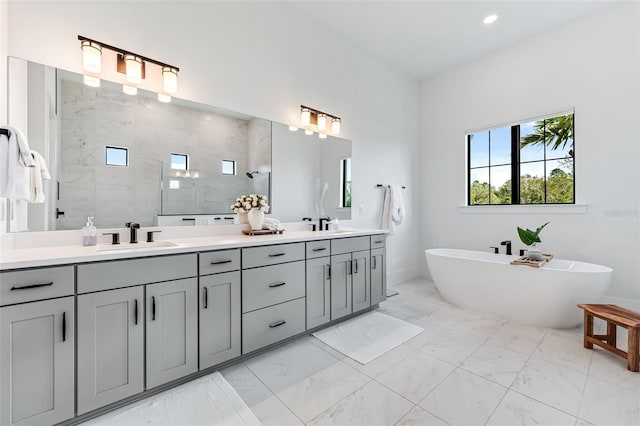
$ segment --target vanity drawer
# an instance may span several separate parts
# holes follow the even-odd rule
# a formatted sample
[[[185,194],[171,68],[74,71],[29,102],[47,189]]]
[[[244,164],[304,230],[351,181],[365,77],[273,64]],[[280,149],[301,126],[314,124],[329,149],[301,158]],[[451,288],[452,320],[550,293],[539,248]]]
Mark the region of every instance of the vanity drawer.
[[[78,294],[110,289],[179,279],[197,276],[197,254],[193,254],[177,255],[106,262],[90,264],[82,264],[77,266]]]
[[[242,271],[242,312],[245,313],[305,296],[305,261],[298,261],[291,263],[283,264],[251,269]]]
[[[224,250],[199,253],[199,275],[205,275],[226,272],[232,271],[240,269],[240,249],[234,249],[230,250]]]
[[[335,239],[331,240],[331,255],[335,255],[339,254],[352,252],[357,251],[370,250],[370,236],[364,236],[362,237],[355,237]]]
[[[371,243],[371,249],[382,248],[386,246],[386,235],[381,234],[379,235],[373,235],[370,237]]]
[[[306,243],[306,258],[308,259],[322,257],[326,256],[330,256],[330,240],[321,240],[319,241],[312,241]]]
[[[290,244],[273,245],[248,248],[242,250],[242,265],[243,269],[295,261],[300,260],[304,260],[305,256],[305,243],[294,243]]]
[[[243,354],[245,354],[305,331],[305,298],[298,299],[248,313],[243,314],[242,329],[242,340]]]
[[[0,306],[58,297],[72,295],[74,294],[74,266],[63,266],[61,267],[55,267],[13,271],[0,273]]]

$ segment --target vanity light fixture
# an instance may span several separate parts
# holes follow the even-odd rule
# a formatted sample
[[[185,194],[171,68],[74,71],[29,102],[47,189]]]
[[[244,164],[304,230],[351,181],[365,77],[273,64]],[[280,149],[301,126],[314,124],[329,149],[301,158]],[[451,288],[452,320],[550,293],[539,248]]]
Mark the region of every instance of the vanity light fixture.
[[[340,133],[341,129],[341,118],[303,105],[301,105],[301,126],[312,130],[316,130],[319,132],[325,132],[328,128],[328,120],[331,119],[331,134],[336,135]]]
[[[78,35],[78,39],[81,43],[81,47],[83,54],[83,66],[85,71],[92,74],[101,74],[101,62],[103,50],[108,50],[116,53],[117,72],[125,74],[127,84],[123,86],[123,92],[133,95],[137,93],[137,88],[131,85],[141,84],[145,77],[147,64],[152,64],[160,67],[163,82],[162,91],[166,93],[158,93],[158,99],[162,102],[170,102],[172,97],[167,94],[175,94],[178,90],[178,76],[179,68],[172,65],[161,62],[94,40]],[[85,84],[95,87],[99,87],[99,76],[94,76],[90,75],[85,77]]]
[[[305,132],[304,130],[305,135],[313,135],[314,132],[312,130],[306,129],[305,128]]]
[[[496,14],[490,14],[483,19],[483,23],[486,24],[490,24],[494,22],[498,19],[498,15]]]

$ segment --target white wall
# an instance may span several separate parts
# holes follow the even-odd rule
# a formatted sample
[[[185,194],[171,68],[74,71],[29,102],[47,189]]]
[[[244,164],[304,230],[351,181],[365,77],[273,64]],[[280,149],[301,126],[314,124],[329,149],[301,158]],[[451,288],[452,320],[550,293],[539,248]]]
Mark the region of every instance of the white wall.
[[[615,298],[640,300],[640,127],[639,5],[630,2],[574,22],[425,81],[421,85],[421,173],[424,177],[421,191],[423,224],[422,247],[456,247],[483,250],[507,238],[514,242],[514,250],[523,246],[517,237],[516,226],[535,227],[547,221],[552,221],[542,235],[543,249],[560,257],[604,264],[614,268],[613,283],[608,295]],[[465,205],[465,133],[470,130],[503,124],[566,110],[575,106],[576,202],[587,205],[587,213],[560,214],[547,207],[536,213],[514,209],[504,214],[479,214],[457,207]]]
[[[395,183],[407,185],[407,220],[389,242],[390,281],[414,276],[422,260],[416,233],[419,229],[418,206],[411,194],[417,195],[416,179],[418,136],[418,84],[408,76],[393,69],[344,38],[335,34],[285,2],[94,2],[9,2],[9,55],[81,73],[81,55],[77,35],[81,34],[180,67],[180,97],[290,124],[297,124],[300,103],[343,117],[343,136],[353,140],[353,182],[354,225],[366,227],[378,226],[381,203],[381,193],[375,183]]]
[[[7,66],[8,44],[8,3],[0,0],[0,100],[7,100]],[[7,200],[3,198],[0,198],[0,235],[4,234],[7,230],[8,225],[7,208]],[[8,106],[6,101],[0,101],[0,124],[7,124],[7,110]]]

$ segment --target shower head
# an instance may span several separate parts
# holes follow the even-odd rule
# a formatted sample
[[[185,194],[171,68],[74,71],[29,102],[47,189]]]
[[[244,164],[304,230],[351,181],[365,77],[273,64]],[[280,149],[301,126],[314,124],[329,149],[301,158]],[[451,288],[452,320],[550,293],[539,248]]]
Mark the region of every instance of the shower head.
[[[248,178],[253,179],[254,177],[254,175],[259,173],[258,171],[254,171],[252,172],[247,172],[246,174]]]

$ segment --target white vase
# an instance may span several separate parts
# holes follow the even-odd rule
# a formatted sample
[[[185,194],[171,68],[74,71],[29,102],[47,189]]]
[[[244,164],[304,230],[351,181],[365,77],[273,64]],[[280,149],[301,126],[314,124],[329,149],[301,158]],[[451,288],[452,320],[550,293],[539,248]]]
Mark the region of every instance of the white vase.
[[[261,230],[264,222],[264,212],[259,209],[253,209],[248,212],[248,220],[252,230]]]
[[[237,213],[237,223],[240,224],[248,224],[248,213]]]
[[[534,246],[531,246],[531,248],[527,250],[527,256],[529,259],[538,261],[543,259],[543,253],[539,249]]]

